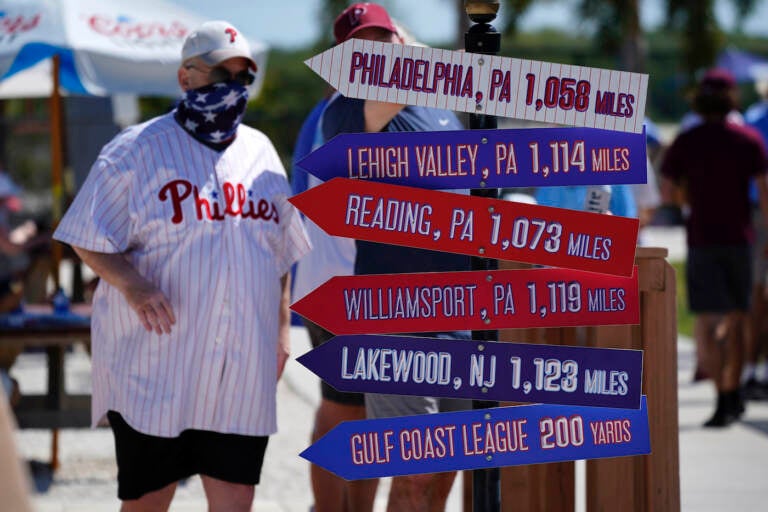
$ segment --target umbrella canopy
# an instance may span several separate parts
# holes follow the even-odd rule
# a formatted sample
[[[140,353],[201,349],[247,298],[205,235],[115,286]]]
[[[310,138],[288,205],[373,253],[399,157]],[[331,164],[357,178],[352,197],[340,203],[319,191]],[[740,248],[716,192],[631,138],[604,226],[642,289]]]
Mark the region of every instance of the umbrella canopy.
[[[107,95],[118,93],[145,95],[178,96],[181,92],[177,82],[176,71],[180,63],[181,47],[186,36],[205,19],[162,0],[0,0],[0,80],[15,74],[55,55],[60,56],[59,79],[61,88],[72,94]],[[252,98],[261,86],[266,60],[266,44],[249,39],[253,57],[262,72],[258,73],[252,92]]]
[[[189,33],[206,20],[163,0],[0,0],[0,81],[26,71],[26,80],[40,81],[41,62],[49,60],[50,73],[45,81],[51,100],[51,177],[53,201],[52,212],[54,227],[62,215],[63,179],[61,94],[100,95],[136,94],[175,97],[182,93],[177,81],[177,74],[183,42]],[[253,58],[260,70],[251,89],[251,98],[256,96],[262,84],[266,62],[266,44],[249,39]],[[53,258],[52,272],[55,284],[59,285],[58,265],[61,259],[61,244],[52,244]],[[41,87],[39,83],[29,89],[29,96],[39,95]],[[20,76],[15,90],[26,87]]]
[[[715,66],[729,70],[738,82],[751,82],[759,79],[763,79],[768,76],[768,59],[762,57],[733,47],[729,47],[721,52],[718,57]]]

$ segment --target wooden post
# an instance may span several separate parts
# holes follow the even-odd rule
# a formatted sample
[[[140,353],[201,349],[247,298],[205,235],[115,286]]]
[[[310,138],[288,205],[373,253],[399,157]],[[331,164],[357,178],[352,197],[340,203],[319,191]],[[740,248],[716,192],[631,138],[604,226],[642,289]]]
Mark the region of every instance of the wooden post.
[[[676,290],[674,269],[666,262],[667,250],[662,248],[637,248],[635,261],[639,272],[641,323],[636,326],[603,326],[586,328],[532,329],[512,329],[500,331],[501,341],[578,345],[585,344],[595,347],[644,349],[643,393],[647,395],[651,448],[651,455],[593,460],[587,461],[587,512],[597,512],[617,510],[642,512],[647,511],[675,512],[680,510],[677,377],[677,343]],[[502,511],[571,512],[575,509],[574,463],[568,462],[502,468]],[[525,268],[518,264],[502,261],[500,269]]]
[[[647,397],[650,436],[652,453],[647,456],[587,461],[587,511],[609,510],[646,511],[651,510],[680,511],[677,373],[677,348],[676,285],[674,269],[665,260],[668,250],[660,248],[637,248],[635,261],[639,268],[639,283],[641,299],[641,324],[637,326],[609,326],[597,328],[590,346],[643,349],[644,353],[643,392]]]
[[[534,512],[573,511],[575,504],[575,467],[574,462],[553,463],[507,467],[502,469],[502,512]],[[563,345],[577,345],[577,328],[541,328],[539,329],[509,329],[501,332],[500,341],[525,342],[540,344]]]
[[[62,121],[62,100],[60,92],[60,56],[56,53],[52,58],[52,92],[50,100],[51,175],[52,195],[52,228],[56,228],[62,216],[63,200],[63,144]],[[61,286],[60,277],[60,265],[63,253],[63,244],[52,239],[51,250],[51,274],[56,290]],[[58,469],[58,429],[54,428],[52,432],[51,451],[51,468],[54,470]]]
[[[57,54],[52,57],[52,91],[50,99],[50,130],[51,152],[51,180],[53,201],[52,206],[52,225],[55,230],[62,216],[63,200],[63,148],[62,117],[62,101],[59,84],[60,66],[60,56]],[[56,289],[60,286],[59,266],[62,258],[63,248],[61,243],[53,241],[51,248],[52,252],[51,273]]]

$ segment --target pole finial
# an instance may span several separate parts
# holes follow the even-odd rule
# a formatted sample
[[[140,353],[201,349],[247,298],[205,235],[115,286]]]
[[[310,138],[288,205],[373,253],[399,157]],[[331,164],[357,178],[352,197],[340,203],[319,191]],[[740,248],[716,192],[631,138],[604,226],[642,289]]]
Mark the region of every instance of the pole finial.
[[[465,0],[464,3],[465,10],[469,18],[476,23],[489,23],[495,19],[499,10],[500,2],[497,0]]]

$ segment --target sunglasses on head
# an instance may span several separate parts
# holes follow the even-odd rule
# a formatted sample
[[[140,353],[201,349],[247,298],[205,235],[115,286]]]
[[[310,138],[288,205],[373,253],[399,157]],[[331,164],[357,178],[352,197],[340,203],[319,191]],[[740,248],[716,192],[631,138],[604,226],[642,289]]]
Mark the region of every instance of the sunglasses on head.
[[[212,83],[218,83],[230,81],[234,81],[243,86],[250,86],[254,81],[254,74],[248,69],[242,70],[234,74],[222,66],[217,66],[212,68],[208,71],[208,75]],[[187,69],[195,69],[201,72],[205,73],[206,71],[192,64],[188,64],[184,67]]]

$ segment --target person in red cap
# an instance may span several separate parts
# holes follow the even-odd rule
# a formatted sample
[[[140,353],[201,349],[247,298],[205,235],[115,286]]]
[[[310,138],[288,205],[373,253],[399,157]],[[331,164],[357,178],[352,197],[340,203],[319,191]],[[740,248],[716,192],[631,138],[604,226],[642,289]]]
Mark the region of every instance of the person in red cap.
[[[438,109],[350,98],[336,94],[329,101],[319,121],[320,142],[326,142],[339,133],[436,131],[464,129],[452,111]],[[471,269],[470,258],[466,256],[367,242],[357,240],[355,244],[354,271],[355,275],[439,271],[459,271]],[[422,512],[443,510],[456,472],[401,476],[393,477],[389,494],[387,510],[391,512]],[[333,28],[336,43],[340,44],[352,38],[394,44],[408,44],[403,33],[382,6],[374,3],[355,3],[347,8],[336,18]],[[373,394],[365,394],[365,412],[368,419],[433,413],[469,407],[467,401],[443,400],[431,397]],[[312,470],[317,512],[333,511],[364,512],[372,510],[373,494],[365,495],[370,501],[359,500],[353,503],[352,486],[342,489],[348,496],[335,503],[327,499],[333,487],[323,484],[330,481],[330,474],[322,480],[316,478],[323,471],[317,467]],[[341,417],[323,416],[323,405],[336,399],[324,392],[324,400],[318,412],[318,419],[329,420],[322,423],[318,420],[313,436],[319,437],[324,429],[331,429]],[[450,339],[469,339],[469,333],[464,331],[425,334],[434,337]]]
[[[20,308],[24,295],[24,284],[30,264],[30,253],[47,245],[51,239],[49,233],[38,233],[36,224],[32,221],[28,220],[12,228],[11,216],[20,212],[22,207],[21,198],[21,190],[6,172],[0,170],[0,315]],[[20,398],[18,383],[10,377],[9,371],[24,348],[12,343],[4,343],[0,348],[0,394],[4,389],[8,394],[11,405],[15,406]]]
[[[739,419],[745,410],[740,391],[740,381],[744,352],[745,330],[752,286],[751,266],[753,234],[749,189],[751,180],[756,179],[762,216],[768,221],[768,186],[765,181],[768,170],[768,154],[759,133],[752,128],[727,121],[728,113],[738,108],[736,81],[730,73],[721,69],[710,69],[700,80],[693,101],[693,108],[701,118],[701,123],[678,135],[666,154],[661,170],[664,188],[684,197],[690,209],[686,223],[688,253],[686,267],[688,301],[694,316],[694,334],[698,347],[704,347],[703,360],[717,390],[717,401],[714,414],[704,425],[708,427],[724,427]]]
[[[36,225],[31,219],[12,227],[11,222],[11,216],[20,212],[22,207],[21,198],[21,189],[17,186],[6,172],[0,170],[0,313],[10,311],[19,305],[22,296],[23,280],[23,275],[30,263],[29,252],[44,246],[50,242],[50,235],[46,233],[39,233]]]

